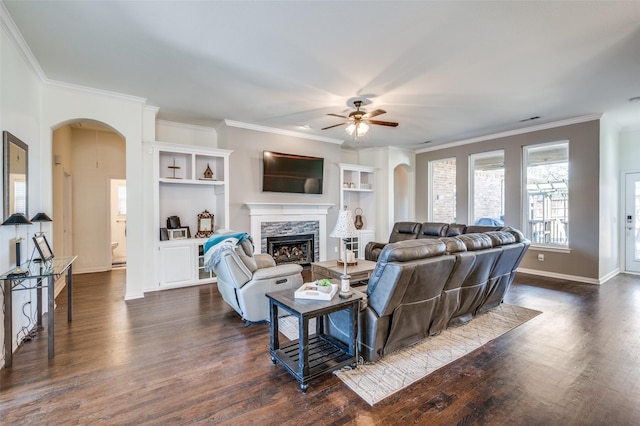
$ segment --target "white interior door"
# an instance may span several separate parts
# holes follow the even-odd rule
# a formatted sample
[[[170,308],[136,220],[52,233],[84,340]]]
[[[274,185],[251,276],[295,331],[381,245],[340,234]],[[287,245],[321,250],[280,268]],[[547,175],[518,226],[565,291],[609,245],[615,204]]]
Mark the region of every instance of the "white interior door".
[[[626,272],[636,273],[640,273],[640,173],[630,173],[626,175],[625,192],[625,215],[624,220],[625,224],[626,258],[625,268]]]

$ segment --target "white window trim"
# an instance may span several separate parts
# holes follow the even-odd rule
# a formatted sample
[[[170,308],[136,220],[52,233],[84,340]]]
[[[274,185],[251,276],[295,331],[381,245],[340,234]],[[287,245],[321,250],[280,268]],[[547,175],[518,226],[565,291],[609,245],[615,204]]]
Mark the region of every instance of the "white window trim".
[[[567,163],[569,163],[569,150],[570,148],[569,139],[555,141],[531,144],[522,146],[522,161],[521,204],[522,215],[521,220],[521,225],[520,229],[524,231],[526,237],[529,238],[526,234],[528,218],[528,200],[527,181],[528,177],[527,173],[528,165],[528,148],[534,147],[539,148],[556,145],[565,144],[567,145]],[[567,245],[563,246],[555,244],[532,243],[530,248],[541,251],[564,253],[571,253],[572,249],[570,246],[571,241],[568,234],[567,237]],[[569,193],[571,186],[571,182],[569,182]]]
[[[475,222],[474,218],[475,214],[475,168],[471,166],[475,165],[475,160],[496,155],[501,154],[503,158],[503,163],[505,160],[505,149],[498,149],[498,150],[469,154],[468,159],[468,208],[468,213],[467,224],[472,226]],[[506,175],[506,168],[505,173]]]

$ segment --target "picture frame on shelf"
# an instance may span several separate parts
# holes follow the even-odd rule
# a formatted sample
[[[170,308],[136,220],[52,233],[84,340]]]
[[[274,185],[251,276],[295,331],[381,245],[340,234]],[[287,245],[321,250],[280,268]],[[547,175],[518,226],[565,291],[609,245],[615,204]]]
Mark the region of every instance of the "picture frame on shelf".
[[[50,261],[54,256],[53,252],[46,238],[45,234],[41,234],[39,235],[35,235],[33,238],[34,243],[39,255],[39,260],[44,263]],[[39,261],[35,259],[34,259],[34,261]]]
[[[205,210],[200,214],[198,216],[198,225],[197,232],[194,238],[208,238],[214,231],[214,215],[207,211],[209,210]]]
[[[188,237],[188,231],[186,227],[180,227],[182,228],[168,229],[167,228],[168,236],[169,240],[174,240],[187,239]]]

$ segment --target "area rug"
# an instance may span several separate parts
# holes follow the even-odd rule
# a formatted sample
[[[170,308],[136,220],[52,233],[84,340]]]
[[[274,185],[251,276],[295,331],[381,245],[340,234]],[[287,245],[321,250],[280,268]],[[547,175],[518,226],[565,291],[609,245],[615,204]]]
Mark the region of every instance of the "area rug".
[[[359,363],[356,369],[346,368],[335,372],[336,376],[372,406],[387,397],[487,343],[539,315],[540,311],[503,303],[495,309],[476,317],[465,325],[444,330],[440,335],[428,338],[409,347],[394,353],[374,363]],[[293,317],[285,317],[280,320],[280,331],[291,340],[298,339],[297,319]]]

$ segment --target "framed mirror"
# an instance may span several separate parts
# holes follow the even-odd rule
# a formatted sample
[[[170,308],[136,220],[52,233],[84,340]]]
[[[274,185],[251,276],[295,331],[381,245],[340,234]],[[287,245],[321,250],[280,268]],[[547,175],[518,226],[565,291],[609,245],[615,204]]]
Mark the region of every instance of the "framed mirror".
[[[3,191],[4,221],[13,213],[22,213],[28,217],[28,146],[18,138],[5,130],[3,133]]]

